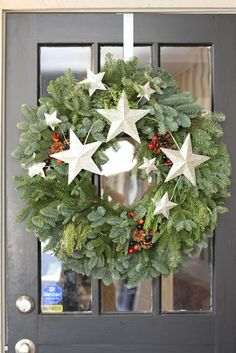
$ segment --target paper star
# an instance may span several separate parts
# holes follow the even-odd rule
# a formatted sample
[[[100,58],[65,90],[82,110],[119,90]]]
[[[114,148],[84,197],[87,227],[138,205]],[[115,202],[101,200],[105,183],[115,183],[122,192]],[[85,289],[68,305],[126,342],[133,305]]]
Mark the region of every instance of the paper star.
[[[188,134],[180,150],[179,151],[170,149],[162,148],[161,149],[172,162],[173,164],[165,180],[167,182],[176,177],[182,174],[196,187],[196,181],[195,168],[199,165],[210,159],[211,158],[203,155],[192,154],[192,147],[190,134]]]
[[[81,84],[88,84],[89,86],[88,91],[89,89],[89,94],[91,97],[93,93],[98,89],[102,90],[106,90],[106,89],[105,85],[101,82],[105,72],[97,73],[99,74],[94,74],[91,70],[87,69],[87,78],[80,82],[78,83]]]
[[[54,132],[55,127],[61,122],[62,122],[61,120],[57,118],[57,111],[55,111],[51,114],[44,113],[44,114],[46,121],[46,125],[51,127],[51,128]]]
[[[169,200],[168,192],[166,192],[162,198],[158,201],[154,201],[156,200],[154,199],[151,200],[155,203],[155,206],[154,215],[163,214],[168,220],[169,216],[169,213],[172,208],[176,206],[177,206],[177,204],[170,201]]]
[[[69,185],[73,180],[79,173],[83,169],[99,175],[100,171],[94,162],[91,157],[96,151],[103,142],[96,142],[84,145],[80,141],[75,134],[71,128],[70,130],[70,149],[68,150],[52,154],[51,153],[51,157],[61,160],[69,164],[68,181]]]
[[[144,86],[140,85],[139,84],[140,89],[141,87],[142,93],[139,93],[138,97],[145,97],[147,100],[148,102],[150,99],[150,95],[154,93],[156,91],[154,90],[150,87],[150,82],[147,82]]]
[[[135,123],[148,114],[150,110],[146,109],[142,110],[143,109],[130,109],[128,103],[127,97],[125,91],[123,91],[121,97],[119,101],[116,109],[97,109],[97,111],[111,122],[111,125],[108,134],[107,138],[107,142],[118,135],[122,132],[124,132],[135,140],[140,143],[140,139],[138,133]]]
[[[40,175],[44,178],[45,178],[45,174],[43,169],[46,165],[46,163],[42,162],[44,163],[35,163],[30,167],[28,169],[28,173],[30,177],[34,177],[36,175]]]
[[[148,176],[152,171],[157,170],[157,167],[155,165],[156,158],[150,159],[150,160],[144,157],[143,158],[144,163],[140,166],[139,165],[138,169],[141,169],[145,171]]]

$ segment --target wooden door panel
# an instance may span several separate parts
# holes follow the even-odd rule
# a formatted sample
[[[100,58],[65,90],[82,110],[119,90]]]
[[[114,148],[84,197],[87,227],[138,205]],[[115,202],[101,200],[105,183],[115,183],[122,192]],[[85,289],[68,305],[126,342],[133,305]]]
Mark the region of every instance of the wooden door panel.
[[[24,103],[36,105],[38,92],[38,47],[43,44],[67,44],[84,43],[92,45],[94,70],[99,68],[99,45],[109,43],[122,43],[122,16],[117,14],[7,14],[6,77],[6,187],[5,193],[6,203],[7,247],[7,283],[9,352],[14,352],[15,342],[25,337],[34,341],[40,353],[95,352],[128,352],[193,353],[234,353],[236,349],[236,335],[234,322],[236,286],[231,274],[236,265],[236,247],[235,236],[236,220],[234,213],[236,191],[234,182],[231,189],[232,196],[228,203],[230,212],[221,218],[216,233],[215,252],[214,311],[210,313],[182,313],[160,314],[160,283],[156,281],[154,293],[156,299],[153,314],[141,315],[130,314],[106,315],[99,315],[99,293],[97,281],[94,288],[96,309],[96,314],[75,314],[43,315],[39,313],[38,303],[40,299],[39,286],[39,250],[37,241],[33,235],[25,232],[24,224],[15,225],[15,217],[22,206],[15,191],[12,176],[21,173],[18,164],[9,156],[16,146],[20,135],[14,125],[21,119],[20,105]],[[159,65],[159,46],[166,44],[184,45],[191,44],[208,44],[213,46],[213,92],[215,109],[226,113],[227,120],[224,126],[224,140],[227,144],[232,157],[234,175],[235,171],[234,155],[236,148],[235,136],[236,124],[234,103],[236,99],[236,72],[235,68],[236,56],[236,15],[163,15],[147,14],[135,14],[135,42],[141,44],[150,44],[152,48],[152,61],[155,68]],[[35,298],[36,308],[30,315],[23,315],[15,311],[15,301],[23,292]]]

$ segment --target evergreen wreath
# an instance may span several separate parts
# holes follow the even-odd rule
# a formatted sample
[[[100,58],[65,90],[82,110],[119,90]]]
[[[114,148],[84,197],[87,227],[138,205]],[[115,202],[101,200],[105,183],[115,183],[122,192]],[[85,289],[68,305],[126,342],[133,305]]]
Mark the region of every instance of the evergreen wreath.
[[[207,245],[207,238],[212,236],[219,214],[225,212],[224,201],[230,181],[231,166],[226,147],[220,139],[223,133],[220,124],[225,119],[222,113],[205,113],[201,105],[187,92],[180,92],[176,82],[167,71],[159,68],[155,74],[151,67],[138,68],[137,58],[126,62],[114,59],[108,54],[103,74],[94,75],[90,71],[86,80],[79,83],[70,71],[48,84],[48,96],[39,99],[39,106],[33,107],[24,104],[21,109],[25,119],[16,126],[22,130],[19,147],[13,152],[13,156],[19,160],[23,169],[28,169],[29,175],[14,176],[16,185],[25,206],[16,219],[21,222],[27,217],[26,230],[33,231],[40,241],[48,243],[44,251],[50,250],[63,262],[65,267],[102,280],[107,285],[120,278],[127,278],[129,287],[135,286],[146,278],[152,278],[175,271],[183,264],[188,255]],[[59,159],[60,153],[70,150],[70,141],[74,135],[82,144],[97,143],[92,162],[101,169],[107,158],[104,150],[111,146],[116,151],[119,147],[120,133],[106,142],[109,128],[109,114],[121,103],[122,95],[132,112],[143,112],[144,116],[137,121],[133,119],[141,140],[136,149],[135,156],[137,163],[132,172],[139,173],[141,178],[149,179],[152,174],[152,181],[143,197],[128,207],[109,201],[109,189],[100,198],[96,185],[92,181],[92,171],[82,170],[68,182],[68,164]],[[191,147],[191,139],[196,168],[191,169],[192,158],[184,164],[168,157],[179,153],[182,145]],[[179,170],[168,180],[167,176],[175,166]],[[196,184],[194,180],[196,170]]]

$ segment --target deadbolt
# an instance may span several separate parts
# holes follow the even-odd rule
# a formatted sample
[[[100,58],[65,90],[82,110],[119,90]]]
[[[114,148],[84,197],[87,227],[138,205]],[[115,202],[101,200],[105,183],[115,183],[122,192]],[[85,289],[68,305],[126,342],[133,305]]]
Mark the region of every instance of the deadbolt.
[[[27,295],[21,295],[16,301],[16,309],[21,313],[25,314],[30,313],[34,310],[35,306],[35,304],[34,299]]]
[[[27,339],[23,339],[19,341],[18,341],[15,346],[15,352],[18,353],[35,353],[35,345],[31,340]]]

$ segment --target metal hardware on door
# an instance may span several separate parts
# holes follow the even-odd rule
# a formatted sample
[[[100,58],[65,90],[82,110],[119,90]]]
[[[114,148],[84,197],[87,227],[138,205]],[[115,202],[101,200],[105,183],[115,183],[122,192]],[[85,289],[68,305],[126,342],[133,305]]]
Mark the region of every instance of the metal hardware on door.
[[[35,306],[35,304],[34,299],[27,295],[21,295],[16,301],[16,309],[21,313],[26,314],[30,313],[34,310]]]
[[[35,353],[35,349],[36,349],[35,345],[31,340],[27,339],[23,339],[19,341],[18,341],[15,346],[15,352],[18,353]]]

